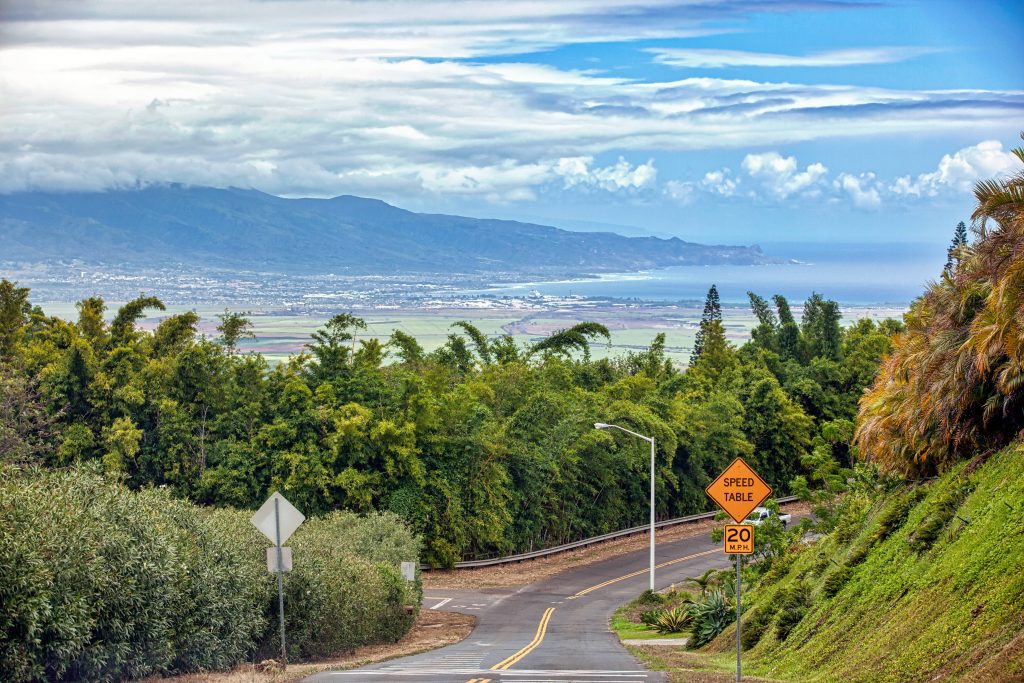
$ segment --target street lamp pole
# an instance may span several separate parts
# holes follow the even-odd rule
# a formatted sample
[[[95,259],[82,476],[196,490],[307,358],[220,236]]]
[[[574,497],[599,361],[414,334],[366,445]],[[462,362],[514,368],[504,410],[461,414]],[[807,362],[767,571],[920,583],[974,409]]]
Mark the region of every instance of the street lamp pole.
[[[595,423],[594,427],[599,430],[608,429],[617,429],[648,442],[650,446],[650,552],[649,587],[652,592],[654,588],[655,564],[655,438],[645,436],[616,425],[601,423]]]

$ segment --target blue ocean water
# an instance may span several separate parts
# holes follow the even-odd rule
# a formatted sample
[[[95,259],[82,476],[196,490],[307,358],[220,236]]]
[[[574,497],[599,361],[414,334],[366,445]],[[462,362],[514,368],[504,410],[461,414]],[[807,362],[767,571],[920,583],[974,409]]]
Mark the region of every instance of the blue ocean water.
[[[813,244],[803,243],[768,243],[761,245],[766,254],[800,263],[759,266],[710,266],[676,267],[632,273],[604,275],[600,279],[551,282],[530,282],[496,285],[487,294],[521,296],[535,290],[546,295],[626,298],[650,301],[703,301],[710,284],[716,284],[723,303],[746,303],[748,289],[767,298],[780,293],[794,303],[803,302],[813,291],[845,304],[866,305],[888,304],[906,305],[921,293],[926,283],[940,275],[946,259],[946,246],[941,244],[897,243],[878,244],[854,243]]]

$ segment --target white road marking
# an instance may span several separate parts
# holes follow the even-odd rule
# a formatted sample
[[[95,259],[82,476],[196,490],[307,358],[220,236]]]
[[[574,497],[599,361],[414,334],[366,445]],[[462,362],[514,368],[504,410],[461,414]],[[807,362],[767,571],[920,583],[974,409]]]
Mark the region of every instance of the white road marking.
[[[443,606],[452,600],[452,598],[445,598],[430,608],[431,610],[435,610]]]

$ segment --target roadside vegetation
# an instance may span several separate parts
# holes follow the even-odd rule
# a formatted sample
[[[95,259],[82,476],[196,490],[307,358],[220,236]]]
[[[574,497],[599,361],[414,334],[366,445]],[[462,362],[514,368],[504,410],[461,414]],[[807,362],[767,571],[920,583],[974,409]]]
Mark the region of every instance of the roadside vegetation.
[[[1020,436],[1024,411],[1024,172],[977,184],[972,240],[962,222],[957,228],[945,268],[905,315],[906,329],[894,338],[893,349],[861,402],[851,449],[863,463],[847,470],[837,461],[815,456],[806,462],[812,471],[792,487],[815,505],[817,540],[806,542],[797,532],[770,540],[773,550],[744,572],[744,582],[753,588],[744,604],[742,640],[748,670],[778,679],[805,681],[893,681],[957,680],[998,682],[1024,680],[1024,581],[1018,568],[1024,553],[1024,448]],[[697,656],[705,666],[723,671],[732,667],[733,624]],[[1024,163],[1024,149],[1013,150]]]
[[[0,281],[0,438],[5,462],[58,468],[92,462],[134,490],[163,485],[175,496],[205,505],[253,509],[278,489],[311,518],[336,510],[395,512],[424,540],[424,561],[446,567],[461,559],[537,549],[640,524],[647,519],[648,454],[628,435],[593,430],[594,421],[620,423],[657,438],[658,517],[679,516],[709,509],[703,487],[737,455],[744,455],[782,495],[796,475],[811,473],[804,460],[817,452],[846,462],[857,398],[871,379],[898,323],[862,320],[843,330],[838,305],[817,295],[807,300],[799,323],[783,298],[750,297],[759,321],[753,341],[738,349],[726,341],[716,290],[711,288],[692,365],[685,373],[667,360],[661,334],[646,351],[593,360],[589,348],[608,339],[605,327],[585,322],[524,347],[508,337],[488,337],[466,321],[454,325],[446,345],[428,354],[415,339],[397,330],[386,344],[360,336],[364,322],[342,313],[313,335],[307,351],[273,368],[260,356],[236,353],[249,325],[241,312],[221,315],[218,339],[196,338],[198,316],[190,312],[167,316],[152,333],[136,326],[145,311],[164,307],[158,299],[144,295],[120,307],[108,323],[101,298],[80,301],[77,321],[48,317],[31,304],[29,290]]]
[[[279,656],[276,582],[264,565],[266,540],[248,521],[251,512],[200,507],[174,497],[166,488],[131,491],[92,465],[54,471],[0,467],[0,663],[0,678],[11,683],[36,680],[117,681],[150,675],[226,669],[240,662]],[[419,542],[396,515],[388,513],[363,516],[339,511],[303,524],[291,540],[296,566],[284,578],[289,653],[298,659],[348,651],[363,645],[396,641],[408,630],[421,599],[420,588],[401,579],[398,563],[419,557]]]

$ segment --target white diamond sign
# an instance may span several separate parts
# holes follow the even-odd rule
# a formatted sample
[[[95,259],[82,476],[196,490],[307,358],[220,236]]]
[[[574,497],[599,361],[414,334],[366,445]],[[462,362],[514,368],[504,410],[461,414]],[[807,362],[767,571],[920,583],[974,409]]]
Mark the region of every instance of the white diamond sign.
[[[258,529],[273,543],[284,543],[301,524],[306,517],[292,505],[278,492],[274,492],[255,514],[250,519],[251,523]],[[277,524],[275,520],[275,508],[280,519],[280,538],[277,537]]]

